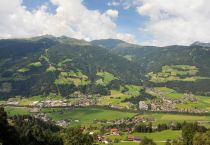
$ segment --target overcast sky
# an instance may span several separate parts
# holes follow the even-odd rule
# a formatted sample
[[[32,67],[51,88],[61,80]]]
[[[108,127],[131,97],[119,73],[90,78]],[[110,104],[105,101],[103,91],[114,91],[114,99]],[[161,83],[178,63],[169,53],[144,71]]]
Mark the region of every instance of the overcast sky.
[[[196,41],[206,42],[210,42],[210,0],[0,0],[0,38],[18,38],[29,37],[47,34],[51,34],[56,36],[60,36],[64,35],[75,38],[88,40],[111,38],[115,38],[143,45],[156,45],[161,46],[177,44],[188,45]]]

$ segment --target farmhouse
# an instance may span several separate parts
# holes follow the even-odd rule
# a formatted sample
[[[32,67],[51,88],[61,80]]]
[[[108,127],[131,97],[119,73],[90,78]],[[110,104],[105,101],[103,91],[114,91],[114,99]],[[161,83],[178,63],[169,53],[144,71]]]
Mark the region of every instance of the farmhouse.
[[[102,143],[107,144],[112,144],[112,140],[108,138],[107,138],[103,140],[102,139]]]
[[[130,128],[125,128],[125,131],[130,134],[132,131],[132,129]]]
[[[148,110],[148,105],[144,102],[146,101],[139,101],[139,109],[142,110]]]
[[[115,135],[119,135],[119,129],[117,128],[112,128],[111,131],[112,134]]]
[[[98,141],[102,142],[103,139],[104,141],[104,136],[98,135],[97,137]]]
[[[58,126],[64,127],[67,127],[69,123],[65,120],[61,120],[56,123]]]
[[[137,136],[128,136],[128,141],[140,141],[141,139],[141,137]]]

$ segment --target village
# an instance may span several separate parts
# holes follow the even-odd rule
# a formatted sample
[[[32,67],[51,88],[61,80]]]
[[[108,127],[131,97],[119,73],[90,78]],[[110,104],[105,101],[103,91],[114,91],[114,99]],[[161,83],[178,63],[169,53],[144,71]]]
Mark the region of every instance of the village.
[[[129,110],[138,111],[138,110],[142,111],[163,112],[170,112],[191,113],[207,113],[210,111],[196,107],[192,108],[181,108],[177,107],[177,104],[181,104],[185,105],[188,103],[197,103],[198,101],[197,99],[193,97],[194,96],[190,94],[186,94],[182,97],[174,99],[170,99],[170,98],[164,96],[164,94],[159,94],[157,92],[152,92],[158,94],[158,98],[144,101],[139,101],[138,106],[134,107],[135,106],[131,103],[129,101],[127,106],[121,106],[113,104],[103,105],[99,103],[99,99],[95,99],[89,96],[76,97],[75,101],[71,101],[67,99],[60,99],[56,100],[52,99],[47,99],[39,101],[33,101],[27,104],[23,105],[18,101],[14,101],[14,99],[10,99],[3,105],[8,106],[22,106],[36,108],[58,107],[79,107],[98,106],[106,107],[110,108],[124,110]]]
[[[197,100],[192,96],[186,95],[180,98],[171,100],[163,95],[160,98],[147,101],[139,101],[139,110],[132,110],[126,109],[121,113],[135,112],[133,116],[129,117],[124,117],[112,119],[111,114],[109,119],[107,118],[99,119],[95,119],[96,115],[92,114],[92,120],[88,123],[79,117],[73,117],[70,115],[67,117],[64,116],[69,113],[76,114],[78,108],[83,108],[83,110],[89,109],[94,106],[105,109],[111,110],[115,110],[122,111],[122,108],[118,108],[114,105],[104,106],[98,106],[98,100],[90,97],[77,97],[74,99],[78,101],[71,101],[68,99],[58,99],[58,100],[47,98],[45,100],[33,101],[26,105],[21,106],[21,102],[14,99],[9,99],[6,103],[6,107],[20,107],[28,109],[30,111],[30,115],[38,119],[40,119],[46,122],[52,122],[58,126],[62,128],[66,128],[72,126],[78,125],[82,125],[86,124],[84,128],[84,132],[86,132],[94,136],[98,144],[114,144],[120,142],[127,142],[140,143],[144,136],[141,131],[145,132],[145,129],[150,131],[145,133],[156,133],[157,133],[161,130],[161,126],[163,126],[163,130],[168,130],[172,129],[177,126],[177,121],[171,121],[166,124],[159,124],[159,121],[153,115],[149,116],[140,115],[140,111],[147,112],[167,112],[169,113],[174,111],[181,112],[177,107],[176,109],[176,104],[180,104],[186,101],[197,102]],[[199,124],[209,124],[209,121],[198,121]],[[140,126],[144,130],[137,130],[139,125],[144,125]],[[192,112],[196,110],[183,110],[183,112],[188,111]],[[63,118],[55,118],[60,114]],[[199,111],[202,113],[205,111]],[[90,126],[86,125],[89,124]]]
[[[189,113],[208,113],[209,111],[205,109],[201,109],[196,107],[192,108],[193,107],[187,108],[188,107],[182,108],[177,107],[178,103],[180,105],[185,105],[192,103],[196,104],[199,101],[191,94],[185,94],[181,97],[179,98],[175,98],[171,99],[171,98],[165,96],[165,94],[159,92],[153,89],[149,89],[149,91],[147,91],[153,95],[157,95],[158,97],[155,99],[143,101],[139,101],[139,110],[147,111],[160,112],[172,112]]]

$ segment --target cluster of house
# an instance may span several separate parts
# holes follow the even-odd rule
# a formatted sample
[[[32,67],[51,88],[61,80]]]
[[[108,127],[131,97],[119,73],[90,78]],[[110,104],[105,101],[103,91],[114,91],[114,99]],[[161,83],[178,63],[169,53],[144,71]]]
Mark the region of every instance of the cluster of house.
[[[142,110],[148,110],[149,108],[149,107],[145,101],[139,101],[139,109]]]
[[[122,119],[114,121],[113,124],[115,125],[119,125],[124,124],[128,125],[132,124],[130,125],[135,124],[139,124],[141,122],[145,123],[143,122],[150,122],[155,120],[152,118],[146,118],[142,116],[134,116],[136,117],[126,119]]]
[[[120,125],[124,124],[129,125],[139,124],[141,122],[143,123],[148,122],[153,122],[154,120],[154,118],[150,118],[148,117],[146,118],[142,116],[135,116],[132,118],[126,118],[115,120],[94,120],[93,123],[104,123],[114,125]]]
[[[13,106],[19,105],[19,102],[13,101],[9,102],[7,102],[7,105],[15,105]]]
[[[74,122],[77,123],[81,121],[77,120],[66,119],[64,120],[60,120],[54,123],[57,123],[55,124],[61,127],[65,127],[64,128],[68,126],[70,123],[70,122]],[[52,119],[47,116],[47,114],[43,113],[37,113],[33,114],[34,117],[42,120],[46,122],[53,121]]]
[[[128,141],[141,141],[141,137],[137,136],[128,136]]]
[[[112,144],[112,140],[111,139],[104,136],[102,136],[98,135],[97,138],[98,141],[104,144]]]
[[[181,112],[198,113],[208,113],[208,110],[195,108],[177,108],[177,104],[186,104],[190,102],[191,103],[196,103],[197,101],[197,99],[190,94],[185,94],[184,96],[176,99],[170,99],[167,97],[162,96],[164,95],[160,95],[158,99],[154,99],[149,101],[139,101],[139,109],[142,110],[160,111],[167,112]]]
[[[109,104],[108,107],[118,109],[124,109],[131,110],[129,109],[136,110],[138,109],[134,106],[135,105],[129,102],[126,103],[128,104],[124,106],[116,104]],[[99,105],[100,105],[100,104],[99,103]]]
[[[98,141],[105,144],[112,144],[113,142],[111,139],[105,136],[98,135],[97,138]],[[138,142],[141,141],[141,137],[137,136],[135,136],[129,135],[125,141],[134,141]],[[111,128],[110,131],[111,135],[119,135],[120,134],[120,130],[117,128]],[[129,128],[128,130],[130,130]]]
[[[46,114],[42,113],[39,113],[37,114],[32,115],[36,118],[40,119],[46,122],[52,121],[51,120]]]
[[[151,112],[152,111],[171,111],[169,112],[177,110],[176,105],[176,103],[172,100],[169,99],[165,97],[161,97],[158,99],[151,100],[150,105]]]
[[[57,125],[64,128],[68,126],[70,123],[71,122],[79,123],[81,121],[77,120],[73,120],[67,119],[65,120],[60,120],[56,122],[56,126]]]
[[[67,120],[59,120],[61,121],[57,121],[56,125],[63,127],[67,127],[69,125],[69,121]]]
[[[62,107],[71,106],[73,105],[69,102],[66,101],[68,100],[45,100],[43,101],[35,101],[29,104],[29,106],[36,107],[60,107],[61,106]]]
[[[97,104],[97,100],[90,98],[81,98],[79,101],[74,103],[74,106],[81,107],[83,107],[95,105]]]

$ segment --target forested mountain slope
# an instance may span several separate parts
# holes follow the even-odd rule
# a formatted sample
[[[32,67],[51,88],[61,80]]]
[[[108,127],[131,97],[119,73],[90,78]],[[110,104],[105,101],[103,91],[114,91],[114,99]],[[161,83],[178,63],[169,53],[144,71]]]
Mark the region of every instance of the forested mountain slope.
[[[100,93],[109,89],[108,87],[112,87],[112,84],[127,83],[141,84],[144,74],[141,73],[143,70],[134,63],[129,61],[123,57],[117,55],[110,52],[106,49],[98,46],[92,45],[88,42],[82,40],[78,40],[66,37],[54,37],[49,35],[27,39],[22,39],[0,40],[0,97],[23,96],[45,95],[52,93],[60,94],[63,96],[67,96],[77,90],[82,90],[91,93]],[[98,75],[102,72],[108,73],[116,79],[111,80],[106,86],[99,84],[95,82],[102,76]]]
[[[179,91],[186,92],[200,93],[205,94],[209,94],[210,90],[208,86],[210,86],[210,78],[209,80],[210,72],[210,49],[207,44],[205,45],[202,43],[195,43],[190,46],[179,46],[177,45],[164,47],[146,46],[139,46],[127,43],[122,41],[116,40],[113,42],[115,40],[106,39],[108,40],[96,40],[91,42],[92,44],[99,45],[103,45],[103,47],[108,49],[111,53],[116,54],[123,57],[136,64],[144,70],[147,77],[147,80],[143,83],[147,86],[166,86],[171,87]],[[196,73],[191,75],[186,71],[193,72],[192,68],[196,68]],[[116,44],[110,47],[109,42],[112,41],[112,44]],[[164,69],[168,67],[168,70]]]
[[[104,95],[108,94],[110,89],[119,89],[120,86],[127,84],[143,85],[147,87],[160,86],[166,86],[182,92],[191,92],[199,94],[210,94],[210,48],[196,45],[186,46],[169,46],[165,47],[145,46],[141,46],[114,39],[106,39],[89,42],[66,37],[56,37],[47,35],[26,39],[18,39],[0,40],[0,94],[1,98],[5,98],[17,96],[24,96],[28,97],[36,95],[48,95],[54,93],[66,97],[72,94],[73,92],[78,91],[88,94],[100,94]]]

